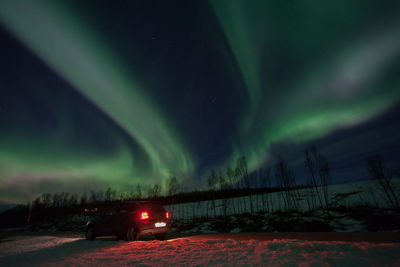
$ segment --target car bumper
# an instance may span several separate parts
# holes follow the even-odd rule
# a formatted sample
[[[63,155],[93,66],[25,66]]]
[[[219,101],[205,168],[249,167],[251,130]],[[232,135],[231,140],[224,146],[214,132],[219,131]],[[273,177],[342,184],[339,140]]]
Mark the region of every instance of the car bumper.
[[[162,227],[155,227],[154,223],[150,223],[148,224],[144,224],[140,226],[139,227],[140,233],[141,235],[154,234],[159,234],[167,232],[169,229],[170,223],[167,223],[166,226]]]
[[[151,235],[165,233],[169,231],[168,227],[162,227],[158,228],[154,228],[144,229],[140,231],[140,234],[143,235]]]

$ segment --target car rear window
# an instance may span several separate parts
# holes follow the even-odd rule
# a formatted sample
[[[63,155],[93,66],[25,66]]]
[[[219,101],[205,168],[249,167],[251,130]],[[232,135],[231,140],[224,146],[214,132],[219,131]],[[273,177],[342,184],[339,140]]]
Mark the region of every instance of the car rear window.
[[[165,212],[164,208],[160,205],[155,203],[132,203],[128,204],[122,205],[121,210],[121,212],[133,212],[141,210],[147,210],[156,213],[160,213]]]
[[[134,212],[138,210],[139,209],[139,205],[134,203],[132,204],[130,204],[122,205],[121,210],[121,212]]]
[[[153,203],[143,203],[142,205],[141,203],[141,208],[145,210],[149,210],[156,213],[161,213],[165,211],[163,207],[157,204]]]

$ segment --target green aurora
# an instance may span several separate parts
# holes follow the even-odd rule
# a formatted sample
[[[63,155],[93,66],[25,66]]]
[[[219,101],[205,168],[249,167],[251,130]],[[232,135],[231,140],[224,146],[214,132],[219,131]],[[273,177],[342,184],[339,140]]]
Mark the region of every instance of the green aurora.
[[[370,119],[398,103],[400,98],[399,81],[398,77],[389,84],[382,83],[386,71],[394,68],[400,54],[400,25],[398,21],[380,23],[366,33],[353,32],[349,27],[348,17],[353,16],[351,27],[356,28],[355,23],[362,23],[363,17],[377,7],[373,2],[363,1],[324,3],[316,1],[307,1],[297,6],[293,1],[282,2],[266,1],[227,0],[223,1],[211,1],[214,10],[229,43],[245,83],[248,97],[248,109],[241,119],[239,127],[239,140],[247,140],[235,146],[231,164],[241,155],[246,155],[249,159],[251,169],[255,169],[265,162],[270,145],[285,140],[296,143],[309,141],[341,128],[354,126]],[[278,65],[278,72],[275,68],[277,59],[290,66],[287,56],[295,52],[307,57],[312,54],[319,55],[307,67],[295,71],[296,75],[287,74],[289,79],[274,80],[281,75],[279,71],[287,71]]]
[[[128,62],[108,41],[110,34],[92,21],[90,16],[69,1],[20,1],[2,0],[0,4],[0,24],[38,58],[104,115],[107,119],[97,119],[95,115],[87,115],[95,128],[101,131],[113,148],[100,150],[73,146],[64,139],[74,130],[67,118],[72,114],[69,110],[56,114],[61,126],[52,138],[35,134],[32,141],[11,131],[0,133],[0,201],[23,202],[45,192],[76,191],[105,188],[111,186],[120,191],[128,191],[139,183],[146,187],[158,183],[163,184],[173,175],[193,188],[203,185],[202,180],[211,167],[232,166],[240,155],[246,156],[252,171],[271,159],[270,147],[283,142],[301,144],[329,135],[337,130],[355,127],[369,121],[398,104],[400,99],[400,76],[396,75],[400,54],[400,20],[388,11],[396,9],[373,1],[342,1],[331,3],[316,1],[281,1],[211,0],[208,5],[198,5],[200,15],[207,7],[215,20],[199,21],[203,28],[214,27],[198,38],[222,43],[211,44],[228,67],[220,72],[236,83],[236,88],[215,88],[233,94],[240,89],[242,106],[233,126],[235,132],[229,134],[228,151],[213,163],[200,164],[206,156],[195,152],[193,141],[170,110],[158,103],[166,92],[159,92],[150,86],[152,77],[141,77],[138,70],[150,62]],[[60,109],[56,102],[49,104],[54,111]],[[179,16],[179,11],[170,10],[172,16]],[[104,123],[109,118],[116,127]],[[164,24],[164,17],[154,23]],[[219,39],[214,37],[216,32],[220,34]],[[178,95],[176,105],[180,102]]]
[[[137,82],[126,70],[123,64],[113,52],[108,49],[103,40],[75,16],[73,11],[68,9],[62,2],[48,1],[31,2],[27,1],[5,1],[1,3],[0,16],[1,21],[32,51],[50,67],[114,120],[118,125],[131,135],[142,147],[150,161],[151,165],[146,171],[145,175],[152,179],[171,177],[171,165],[176,174],[184,174],[193,172],[193,158],[169,122],[145,94],[146,89]],[[112,159],[105,159],[80,166],[74,163],[84,160],[73,158],[66,174],[60,176],[70,179],[70,171],[75,172],[80,176],[85,177],[91,176],[104,180],[108,180],[108,184],[119,187],[123,178],[132,185],[143,181],[143,166],[134,166],[135,159],[121,147],[121,151]],[[23,153],[27,160],[20,159],[19,154],[11,159],[7,149],[1,150],[7,152],[2,162],[13,167],[6,170],[11,174],[26,171],[50,172],[54,172],[46,166],[49,159],[44,156],[42,163],[37,164],[34,159],[39,149],[44,149],[41,145],[31,150],[33,155]],[[65,159],[60,158],[61,165],[65,165]],[[45,31],[46,39],[40,36]],[[60,169],[56,164],[54,171]]]

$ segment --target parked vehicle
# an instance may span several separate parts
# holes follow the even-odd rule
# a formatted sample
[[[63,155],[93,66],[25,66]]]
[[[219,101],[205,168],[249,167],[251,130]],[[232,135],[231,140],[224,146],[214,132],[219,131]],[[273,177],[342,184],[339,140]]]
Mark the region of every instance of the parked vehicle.
[[[168,232],[170,225],[171,217],[170,213],[157,203],[146,201],[131,201],[127,202],[123,202],[102,213],[86,224],[86,240],[93,240],[97,237],[102,236],[116,236],[127,241],[133,241],[138,239],[142,235],[154,235],[159,240],[163,240]]]

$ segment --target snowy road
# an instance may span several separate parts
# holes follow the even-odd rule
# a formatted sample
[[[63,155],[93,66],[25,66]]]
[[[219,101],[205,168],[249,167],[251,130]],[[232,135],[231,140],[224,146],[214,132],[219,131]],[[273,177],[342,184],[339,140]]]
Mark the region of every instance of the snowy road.
[[[0,240],[0,266],[25,266],[29,265],[52,266],[94,266],[114,266],[129,265],[152,266],[215,266],[252,265],[275,266],[287,265],[294,266],[400,266],[400,246],[398,233],[392,234],[365,233],[361,234],[335,233],[268,233],[264,234],[246,233],[239,234],[223,234],[201,235],[189,237],[175,238],[164,241],[156,241],[152,240],[132,242],[115,241],[111,238],[104,238],[89,242],[79,237],[47,236],[18,236]]]

